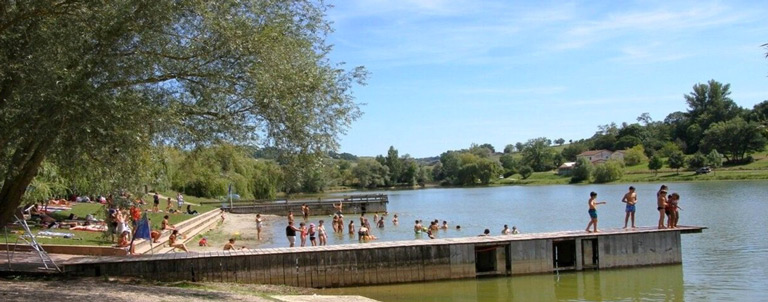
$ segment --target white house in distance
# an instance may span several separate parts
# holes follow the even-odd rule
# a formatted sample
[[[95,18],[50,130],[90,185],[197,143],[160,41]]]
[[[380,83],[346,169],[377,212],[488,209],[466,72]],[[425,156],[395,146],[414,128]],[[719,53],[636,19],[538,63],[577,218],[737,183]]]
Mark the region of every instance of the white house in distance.
[[[600,164],[604,163],[609,160],[618,160],[623,162],[624,158],[625,151],[623,150],[616,151],[604,150],[591,150],[580,153],[578,156],[577,154],[577,159],[582,158],[586,158],[593,164]],[[557,168],[557,175],[566,176],[571,175],[573,168],[575,168],[576,162],[566,162]]]
[[[612,159],[623,161],[624,159],[624,155],[625,151],[622,150],[618,151],[612,151],[602,149],[604,150],[591,150],[583,152],[577,155],[577,159],[582,158],[587,158],[591,163],[596,164],[600,164]]]

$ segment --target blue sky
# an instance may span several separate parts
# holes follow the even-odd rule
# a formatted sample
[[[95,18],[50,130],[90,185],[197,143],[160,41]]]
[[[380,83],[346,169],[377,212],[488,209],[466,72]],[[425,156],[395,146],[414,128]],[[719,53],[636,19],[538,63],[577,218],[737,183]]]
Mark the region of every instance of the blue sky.
[[[335,29],[327,41],[335,46],[330,58],[349,67],[364,65],[371,73],[368,85],[355,87],[354,94],[365,114],[341,138],[341,151],[363,156],[385,154],[390,145],[414,157],[436,156],[445,151],[466,148],[473,144],[491,143],[500,151],[505,145],[538,137],[577,139],[591,137],[599,125],[635,121],[640,114],[648,112],[654,120],[663,120],[670,112],[687,110],[683,95],[690,93],[692,85],[713,79],[731,85],[732,99],[741,106],[749,108],[768,98],[768,64],[762,44],[768,43],[768,5],[763,1],[638,1],[567,1],[357,0],[334,2],[329,14]]]

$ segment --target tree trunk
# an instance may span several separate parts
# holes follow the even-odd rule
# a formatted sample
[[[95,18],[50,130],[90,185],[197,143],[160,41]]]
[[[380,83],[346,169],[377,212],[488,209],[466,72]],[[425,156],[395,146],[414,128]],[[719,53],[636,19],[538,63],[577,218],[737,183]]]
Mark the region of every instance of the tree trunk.
[[[0,192],[0,226],[13,221],[14,214],[19,206],[28,186],[35,176],[51,145],[51,142],[42,142],[42,140],[31,138],[27,141],[26,146],[18,149],[14,154],[7,168],[4,182]]]

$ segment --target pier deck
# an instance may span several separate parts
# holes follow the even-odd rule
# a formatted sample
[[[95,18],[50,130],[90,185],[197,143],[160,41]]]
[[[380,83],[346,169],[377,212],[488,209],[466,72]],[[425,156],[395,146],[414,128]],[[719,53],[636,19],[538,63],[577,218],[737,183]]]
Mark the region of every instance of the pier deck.
[[[281,199],[265,201],[238,201],[231,206],[227,203],[222,203],[222,208],[232,213],[243,214],[252,214],[256,213],[278,215],[286,215],[290,210],[297,216],[301,216],[301,205],[306,204],[310,209],[311,215],[332,215],[337,211],[333,204],[343,203],[343,214],[378,213],[387,212],[388,195],[384,194],[366,194],[364,195],[353,195],[330,199],[302,200],[291,200]]]
[[[279,284],[317,288],[413,282],[467,278],[491,275],[510,275],[548,273],[564,270],[604,269],[611,268],[682,263],[680,234],[701,233],[706,227],[683,226],[676,229],[659,229],[647,227],[632,229],[607,229],[597,233],[571,231],[509,235],[382,242],[311,247],[275,248],[197,253],[173,253],[124,257],[83,257],[67,260],[59,264],[66,274],[88,276],[132,276],[165,281],[187,280]]]

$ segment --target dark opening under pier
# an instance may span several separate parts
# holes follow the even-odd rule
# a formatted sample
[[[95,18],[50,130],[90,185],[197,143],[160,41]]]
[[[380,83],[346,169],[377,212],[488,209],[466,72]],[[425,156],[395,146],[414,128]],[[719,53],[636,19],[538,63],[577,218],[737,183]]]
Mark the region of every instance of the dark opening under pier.
[[[569,270],[604,269],[626,267],[673,264],[682,263],[681,234],[702,232],[706,227],[683,226],[675,229],[660,229],[646,227],[634,229],[612,229],[597,233],[577,231],[474,237],[363,243],[328,246],[261,249],[196,253],[173,253],[127,257],[100,257],[73,259],[60,264],[65,274],[77,276],[131,276],[164,281],[211,281],[274,284],[319,288],[431,281],[438,280],[544,273]]]

